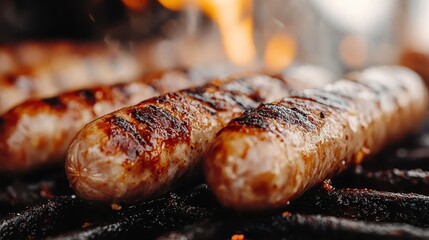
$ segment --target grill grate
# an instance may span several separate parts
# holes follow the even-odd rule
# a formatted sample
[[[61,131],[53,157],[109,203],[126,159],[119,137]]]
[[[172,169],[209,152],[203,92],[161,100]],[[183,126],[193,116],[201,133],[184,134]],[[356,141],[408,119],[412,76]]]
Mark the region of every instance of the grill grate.
[[[196,185],[168,194],[163,197],[131,206],[122,206],[120,210],[113,210],[111,206],[94,204],[81,201],[74,196],[69,188],[62,169],[52,169],[29,176],[11,180],[0,179],[0,239],[145,239],[149,238],[168,239],[312,239],[422,239],[429,239],[429,169],[429,120],[421,134],[405,140],[402,144],[388,149],[363,165],[349,170],[333,180],[332,188],[328,182],[309,191],[284,209],[262,214],[249,214],[239,213],[220,207],[205,184]]]

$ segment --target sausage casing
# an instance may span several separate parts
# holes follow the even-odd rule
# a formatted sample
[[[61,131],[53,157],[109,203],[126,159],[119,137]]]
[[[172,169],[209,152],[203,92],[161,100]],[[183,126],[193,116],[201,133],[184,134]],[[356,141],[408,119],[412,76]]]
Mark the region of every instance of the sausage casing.
[[[282,207],[311,187],[329,177],[340,172],[353,163],[358,164],[366,155],[376,153],[386,145],[399,139],[417,127],[425,117],[428,97],[425,86],[420,78],[413,72],[405,68],[384,66],[371,68],[356,75],[354,80],[341,80],[317,89],[295,91],[291,96],[272,103],[264,104],[234,120],[218,134],[204,160],[205,175],[208,183],[221,203],[225,206],[241,210],[256,211]]]
[[[194,86],[199,82],[189,78],[188,73],[180,70],[169,71],[147,74],[143,77],[139,81],[92,88],[64,93],[51,98],[29,100],[11,109],[0,117],[0,171],[6,172],[23,172],[46,165],[60,163],[64,161],[67,148],[73,137],[83,126],[98,117],[118,109],[138,103],[142,100],[168,92]]]
[[[232,119],[238,116],[246,110],[257,106],[261,101],[272,100],[288,94],[289,90],[286,81],[266,76],[253,76],[216,82],[202,87],[192,88],[167,94],[144,101],[134,106],[125,108],[106,115],[94,121],[86,126],[77,134],[69,148],[66,163],[66,172],[71,186],[79,197],[92,201],[122,202],[140,200],[168,191],[183,179],[190,177],[197,171],[199,163],[203,154],[213,139],[218,130],[225,126]]]
[[[30,98],[42,98],[54,96],[63,92],[96,86],[136,80],[143,70],[134,55],[108,47],[103,44],[74,44],[63,42],[53,43],[30,43],[6,46],[0,49],[0,70],[0,114],[8,110],[12,107]]]

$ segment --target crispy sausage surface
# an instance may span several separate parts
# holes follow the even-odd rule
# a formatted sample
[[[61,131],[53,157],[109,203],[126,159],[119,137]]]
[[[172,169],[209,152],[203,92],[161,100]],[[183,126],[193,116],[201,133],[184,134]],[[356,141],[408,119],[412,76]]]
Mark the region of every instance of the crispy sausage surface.
[[[216,82],[202,87],[193,88],[171,93],[144,101],[134,106],[125,108],[104,116],[87,125],[77,134],[69,148],[66,163],[66,170],[69,181],[78,196],[87,200],[113,202],[124,202],[145,199],[169,190],[182,180],[192,176],[197,171],[199,163],[203,154],[213,139],[218,130],[225,126],[232,119],[238,116],[246,110],[255,107],[262,101],[269,101],[287,95],[289,90],[285,80],[259,75]]]
[[[220,131],[205,158],[204,165],[207,182],[223,205],[240,210],[257,211],[282,207],[311,187],[329,177],[340,172],[352,164],[358,164],[366,155],[376,153],[386,145],[399,139],[417,127],[423,121],[427,107],[428,95],[422,80],[413,72],[405,68],[383,66],[368,69],[355,76],[356,80],[341,80],[317,89],[295,91],[291,96],[272,103],[262,104],[253,111],[248,112],[230,122],[228,126]]]
[[[46,165],[60,163],[64,161],[67,148],[73,137],[83,126],[98,117],[118,109],[138,103],[142,100],[172,91],[190,87],[200,83],[200,79],[190,79],[188,72],[177,70],[147,74],[138,81],[69,92],[50,98],[29,100],[15,107],[0,117],[0,171],[17,172],[23,172]]]

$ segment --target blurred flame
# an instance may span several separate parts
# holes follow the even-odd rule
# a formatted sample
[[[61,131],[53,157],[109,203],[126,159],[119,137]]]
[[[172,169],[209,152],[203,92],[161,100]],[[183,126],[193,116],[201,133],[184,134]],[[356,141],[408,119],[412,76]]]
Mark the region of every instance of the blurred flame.
[[[277,70],[275,71],[281,70],[285,68],[290,64],[291,64],[296,54],[296,45],[295,40],[291,37],[285,34],[277,34],[270,38],[268,42],[265,50],[264,59],[265,65],[272,70]]]
[[[178,10],[182,9],[186,6],[193,5],[200,9],[212,19],[218,26],[221,34],[224,48],[227,55],[231,62],[240,65],[245,65],[250,63],[254,60],[256,53],[253,37],[253,24],[252,13],[253,7],[252,0],[158,0],[165,7],[172,10]]]
[[[144,9],[145,9],[149,2],[147,1],[149,0],[122,0],[123,4],[129,8],[130,9],[136,11],[140,11]]]
[[[158,0],[162,6],[163,5],[165,8],[176,11],[183,9],[187,4],[193,4],[194,1],[190,0]]]

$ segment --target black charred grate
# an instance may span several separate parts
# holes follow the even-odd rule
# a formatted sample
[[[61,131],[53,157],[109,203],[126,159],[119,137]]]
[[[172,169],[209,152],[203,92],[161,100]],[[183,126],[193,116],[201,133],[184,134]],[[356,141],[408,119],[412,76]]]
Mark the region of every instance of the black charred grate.
[[[309,191],[284,209],[260,214],[243,214],[222,208],[218,204],[205,184],[191,186],[157,199],[131,206],[112,206],[91,204],[77,199],[69,188],[62,169],[51,169],[33,176],[10,180],[6,178],[0,181],[0,239],[236,239],[387,239],[429,239],[429,127],[425,127],[421,134],[408,139],[397,147],[388,149],[383,153],[362,165],[349,170],[340,176]]]

